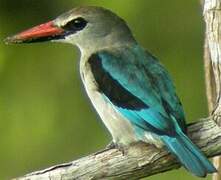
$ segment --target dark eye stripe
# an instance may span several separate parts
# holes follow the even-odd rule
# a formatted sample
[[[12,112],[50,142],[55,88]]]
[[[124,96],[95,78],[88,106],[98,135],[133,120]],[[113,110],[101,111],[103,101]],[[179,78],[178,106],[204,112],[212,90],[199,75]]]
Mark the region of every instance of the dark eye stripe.
[[[78,31],[79,31],[83,29],[85,29],[83,28],[87,25],[87,21],[84,19],[80,17],[75,19],[74,19],[70,21],[65,25],[62,27],[64,29],[70,31],[75,31],[73,32]]]

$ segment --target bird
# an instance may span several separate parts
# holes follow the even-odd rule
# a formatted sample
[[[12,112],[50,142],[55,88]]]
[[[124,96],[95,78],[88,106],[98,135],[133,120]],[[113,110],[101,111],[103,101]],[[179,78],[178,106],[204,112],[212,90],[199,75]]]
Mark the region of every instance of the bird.
[[[68,43],[78,47],[81,53],[80,62],[80,75],[85,89],[90,100],[112,137],[112,143],[118,147],[125,147],[135,142],[142,142],[152,144],[159,148],[164,147],[177,158],[177,159],[188,171],[197,176],[204,177],[209,173],[213,173],[218,171],[199,149],[187,136],[187,128],[184,111],[181,102],[176,93],[175,87],[169,73],[156,57],[146,50],[138,43],[126,22],[116,14],[110,10],[102,7],[90,6],[79,6],[67,12],[48,22],[29,29],[10,37],[6,38],[6,43],[24,43],[45,42],[49,41],[54,42]]]

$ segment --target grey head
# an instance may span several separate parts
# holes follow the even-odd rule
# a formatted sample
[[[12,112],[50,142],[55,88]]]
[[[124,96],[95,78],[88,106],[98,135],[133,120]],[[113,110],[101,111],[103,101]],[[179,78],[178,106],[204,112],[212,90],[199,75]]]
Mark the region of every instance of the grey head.
[[[7,38],[6,41],[10,43],[27,43],[43,41],[53,41],[69,43],[76,45],[80,48],[81,51],[87,50],[100,49],[104,48],[104,47],[120,45],[130,43],[134,43],[135,41],[131,32],[125,21],[121,18],[109,10],[101,7],[89,6],[82,6],[73,9],[61,15],[54,20],[44,24],[35,27],[30,29],[11,37]]]

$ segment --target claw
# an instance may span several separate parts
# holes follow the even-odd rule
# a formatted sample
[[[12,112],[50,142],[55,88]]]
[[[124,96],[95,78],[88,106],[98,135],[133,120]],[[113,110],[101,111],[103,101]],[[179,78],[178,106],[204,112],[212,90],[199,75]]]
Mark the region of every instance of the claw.
[[[117,145],[112,141],[106,146],[106,149],[117,149]]]

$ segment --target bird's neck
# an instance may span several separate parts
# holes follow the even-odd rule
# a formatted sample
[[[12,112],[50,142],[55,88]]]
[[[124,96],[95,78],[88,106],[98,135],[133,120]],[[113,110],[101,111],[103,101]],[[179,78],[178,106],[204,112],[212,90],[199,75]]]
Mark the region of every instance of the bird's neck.
[[[80,68],[84,68],[85,64],[87,64],[87,62],[91,56],[92,55],[98,53],[98,52],[106,50],[107,51],[114,49],[121,49],[123,46],[123,50],[126,47],[132,48],[136,46],[138,44],[134,41],[130,41],[122,42],[124,41],[119,42],[119,41],[115,43],[114,42],[110,44],[111,43],[104,44],[106,43],[101,43],[104,45],[98,46],[94,46],[82,47],[84,48],[79,47],[81,52],[80,64]]]

